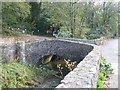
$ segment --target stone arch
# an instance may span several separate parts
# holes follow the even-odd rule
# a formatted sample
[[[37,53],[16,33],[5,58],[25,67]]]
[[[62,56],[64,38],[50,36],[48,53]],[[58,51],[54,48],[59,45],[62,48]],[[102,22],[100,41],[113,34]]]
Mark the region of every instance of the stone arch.
[[[32,64],[36,64],[35,63],[39,62],[39,59],[47,55],[57,55],[66,59],[69,59],[74,61],[75,60],[81,61],[93,48],[93,46],[86,44],[74,41],[57,40],[56,40],[44,40],[44,41],[32,43],[30,44],[26,44],[25,49],[27,63],[28,62]]]

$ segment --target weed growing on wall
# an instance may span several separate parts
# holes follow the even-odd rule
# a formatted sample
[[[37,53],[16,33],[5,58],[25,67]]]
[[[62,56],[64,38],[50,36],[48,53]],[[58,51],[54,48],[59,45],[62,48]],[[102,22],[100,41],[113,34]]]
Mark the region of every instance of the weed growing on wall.
[[[105,78],[108,78],[110,73],[112,73],[113,70],[110,62],[109,64],[105,59],[104,57],[101,57],[100,63],[100,67],[98,75],[97,88],[104,88],[103,84],[104,86],[104,82]]]

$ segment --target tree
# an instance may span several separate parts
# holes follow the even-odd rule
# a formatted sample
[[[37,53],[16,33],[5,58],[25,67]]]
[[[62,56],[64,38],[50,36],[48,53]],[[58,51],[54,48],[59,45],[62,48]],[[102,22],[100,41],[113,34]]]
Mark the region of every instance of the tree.
[[[33,24],[35,28],[33,29],[34,33],[34,34],[38,34],[38,35],[42,34],[46,34],[46,32],[49,28],[50,30],[51,22],[50,22],[46,19],[50,17],[48,16],[45,8],[43,8],[43,3],[41,2],[30,2],[31,10],[30,8],[31,15],[30,13],[31,24]],[[40,32],[38,32],[39,29]]]
[[[30,13],[30,7],[28,3],[22,2],[3,2],[2,5],[2,25],[3,29],[6,28],[10,27],[19,28],[27,28],[27,27],[23,25],[27,25],[24,23],[26,23],[26,19]]]
[[[70,1],[72,2],[52,2],[54,3],[48,2],[35,2],[23,3],[25,2],[17,3],[10,2],[8,3],[3,3],[3,9],[2,7],[3,13],[2,12],[3,20],[3,27],[9,27],[7,26],[14,27],[29,28],[30,33],[31,32],[34,31],[34,34],[40,35],[41,34],[46,34],[46,31],[50,29],[53,30],[57,30],[55,31],[60,32],[64,35],[70,36],[74,38],[88,39],[92,39],[99,38],[103,36],[107,36],[114,35],[117,33],[118,18],[117,11],[117,7],[118,7],[117,3],[111,2],[81,2],[75,1],[77,2]]]

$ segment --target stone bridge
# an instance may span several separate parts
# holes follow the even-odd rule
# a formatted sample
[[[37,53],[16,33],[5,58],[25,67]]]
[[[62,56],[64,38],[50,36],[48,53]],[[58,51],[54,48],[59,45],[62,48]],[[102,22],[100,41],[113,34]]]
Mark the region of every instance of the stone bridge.
[[[25,50],[26,60],[28,60],[28,62],[35,63],[37,63],[40,59],[41,58],[48,55],[57,55],[66,59],[69,59],[74,61],[77,60],[81,61],[91,50],[92,52],[93,46],[81,43],[76,43],[78,42],[63,40],[65,41],[61,40],[44,40],[46,41],[36,42],[38,43],[26,44],[25,46]]]
[[[76,62],[76,59],[79,63],[76,68],[67,75],[65,77],[61,82],[61,84],[56,87],[59,88],[96,88],[97,82],[98,73],[99,69],[99,61],[101,57],[100,48],[97,46],[92,44],[84,43],[80,41],[76,40],[54,39],[56,40],[46,40],[38,42],[30,43],[25,44],[24,42],[18,42],[17,45],[1,46],[2,50],[1,48],[0,50],[2,54],[1,58],[2,57],[1,61],[4,62],[14,59],[17,57],[19,57],[20,62],[27,62],[33,64],[35,64],[39,62],[40,58],[41,58],[47,55],[57,55],[62,57],[66,59],[75,60]]]

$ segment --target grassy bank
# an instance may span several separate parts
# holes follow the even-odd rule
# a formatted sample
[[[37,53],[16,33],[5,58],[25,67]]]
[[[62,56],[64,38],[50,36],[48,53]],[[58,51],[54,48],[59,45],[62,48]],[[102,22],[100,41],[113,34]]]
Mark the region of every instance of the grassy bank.
[[[45,78],[46,78],[51,75],[55,73],[55,72],[46,68],[42,66],[36,67],[29,64],[25,65],[23,65],[19,63],[10,63],[8,64],[3,64],[1,65],[2,71],[2,88],[24,88],[28,87],[26,88],[31,88],[38,84],[43,82]],[[35,81],[38,80],[39,80],[39,82]]]

